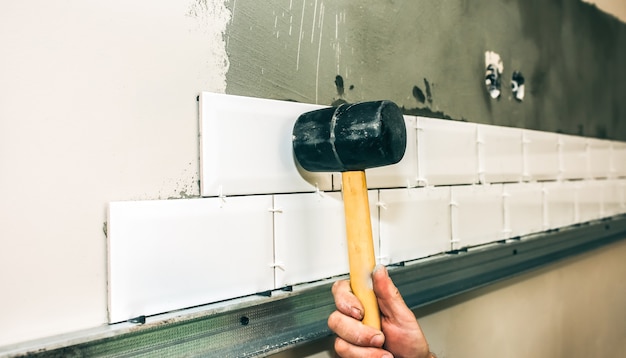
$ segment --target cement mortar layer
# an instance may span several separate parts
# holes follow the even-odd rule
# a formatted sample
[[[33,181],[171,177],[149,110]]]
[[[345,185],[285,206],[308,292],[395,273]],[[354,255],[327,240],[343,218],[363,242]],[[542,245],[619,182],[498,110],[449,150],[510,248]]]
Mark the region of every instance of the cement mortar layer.
[[[226,93],[330,105],[367,100],[390,99],[412,114],[613,139],[626,140],[626,104],[623,99],[626,92],[626,46],[626,24],[588,4],[577,0],[507,0],[402,1],[358,0],[335,1],[313,0],[272,0],[266,1],[234,0],[226,3],[233,14],[224,36],[230,65],[227,75]],[[504,66],[501,98],[493,100],[485,89],[485,51],[494,51],[501,56]],[[521,71],[525,78],[526,96],[521,102],[514,99],[509,85],[513,71]]]

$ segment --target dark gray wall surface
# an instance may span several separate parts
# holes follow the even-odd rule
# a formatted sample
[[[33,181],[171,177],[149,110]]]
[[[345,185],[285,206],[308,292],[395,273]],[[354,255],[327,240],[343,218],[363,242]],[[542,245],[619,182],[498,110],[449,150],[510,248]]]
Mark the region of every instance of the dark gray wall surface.
[[[412,114],[605,138],[626,140],[626,24],[590,5],[577,0],[460,0],[435,1],[413,0],[357,0],[335,1],[311,0],[233,0],[228,3],[233,16],[225,34],[230,64],[227,79],[227,93],[241,95],[325,104],[390,98]],[[495,51],[503,58],[503,95],[496,100],[490,98],[484,86],[485,51]],[[512,98],[509,82],[514,70],[521,71],[526,79],[526,96],[521,103]]]

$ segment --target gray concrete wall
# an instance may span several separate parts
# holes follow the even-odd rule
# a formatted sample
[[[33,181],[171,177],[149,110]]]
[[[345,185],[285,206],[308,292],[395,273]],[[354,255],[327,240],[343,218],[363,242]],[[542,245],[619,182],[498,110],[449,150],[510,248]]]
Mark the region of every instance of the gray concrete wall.
[[[388,1],[372,0],[360,1],[284,0],[258,1],[231,0],[232,16],[226,35],[230,66],[227,76],[227,93],[327,104],[343,101],[351,102],[384,98],[394,100],[408,112],[485,123],[620,139],[626,139],[626,109],[622,102],[626,91],[626,46],[626,25],[592,5],[575,0],[513,0]],[[490,99],[484,87],[484,53],[488,50],[500,53],[504,64],[504,92],[499,100]],[[513,70],[521,71],[526,79],[526,97],[521,103],[514,100],[508,87]]]

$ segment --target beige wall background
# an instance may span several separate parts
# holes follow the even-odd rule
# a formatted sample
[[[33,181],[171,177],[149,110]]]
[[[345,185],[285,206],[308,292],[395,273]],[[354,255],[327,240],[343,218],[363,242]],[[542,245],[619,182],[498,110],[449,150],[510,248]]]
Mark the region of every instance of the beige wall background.
[[[596,5],[600,9],[616,17],[622,21],[622,22],[626,22],[626,1],[620,0],[583,0],[581,1]]]
[[[106,206],[109,201],[177,198],[198,196],[198,135],[196,95],[201,91],[240,93],[259,89],[258,96],[278,97],[267,92],[268,86],[242,82],[241,59],[233,17],[247,0],[79,1],[55,2],[36,0],[28,2],[0,1],[0,347],[21,342],[106,324]],[[551,357],[614,356],[625,349],[626,327],[623,319],[626,296],[624,285],[626,244],[620,243],[532,274],[469,294],[417,312],[435,351],[442,357],[525,357],[529,355]],[[319,102],[329,104],[334,98],[335,63],[321,61],[322,68],[330,66],[333,71],[318,78],[330,88],[318,91]],[[278,356],[330,356],[328,340]],[[316,61],[301,69],[315,82]],[[239,24],[255,27],[255,14],[247,14]],[[280,88],[280,73],[266,75]],[[331,2],[308,0],[308,4],[331,6]],[[455,98],[442,98],[442,108],[453,102]],[[286,0],[280,6],[286,7],[300,2]],[[295,51],[285,51],[285,56],[295,59]],[[303,93],[303,98],[311,98],[315,91]],[[353,13],[363,10],[354,2]],[[445,10],[438,19],[447,19]]]

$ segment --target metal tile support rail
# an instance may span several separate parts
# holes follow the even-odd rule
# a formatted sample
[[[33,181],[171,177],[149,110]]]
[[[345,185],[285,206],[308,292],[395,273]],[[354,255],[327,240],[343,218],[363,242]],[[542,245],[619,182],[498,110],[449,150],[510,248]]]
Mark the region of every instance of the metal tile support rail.
[[[60,343],[13,350],[10,356],[59,357],[168,357],[191,356],[224,357],[254,357],[265,356],[331,335],[326,323],[327,316],[335,309],[330,290],[332,279],[324,282],[294,288],[294,292],[275,292],[269,297],[250,298],[220,305],[195,308],[192,314],[179,313],[171,319],[151,317],[142,326],[125,323],[91,331]],[[475,289],[592,249],[626,238],[626,214],[610,218],[458,252],[408,263],[390,270],[390,274],[410,307],[416,308]]]

